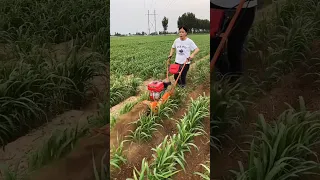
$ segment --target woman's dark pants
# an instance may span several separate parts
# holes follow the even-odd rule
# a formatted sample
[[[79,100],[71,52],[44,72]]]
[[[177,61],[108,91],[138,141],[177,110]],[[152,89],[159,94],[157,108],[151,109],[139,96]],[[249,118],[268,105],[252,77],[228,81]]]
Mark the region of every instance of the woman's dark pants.
[[[177,83],[178,83],[179,86],[184,87],[185,87],[186,83],[186,79],[188,70],[189,70],[190,64],[186,64]],[[175,80],[177,80],[179,74],[175,74],[174,77]],[[184,67],[183,66],[183,64],[180,64],[180,68]],[[179,63],[174,63],[177,64]]]
[[[227,45],[227,57],[223,59],[221,53],[215,65],[215,67],[219,70],[222,75],[229,74],[239,75],[242,74],[243,68],[242,55],[243,47],[249,31],[253,23],[255,15],[255,7],[252,8],[242,9],[234,26],[232,30],[229,35]],[[222,38],[218,37],[216,38],[210,38],[210,60],[211,61],[219,45]],[[211,4],[211,8],[218,9],[226,9],[221,7]],[[222,61],[226,61],[227,59],[227,63]],[[227,27],[228,25],[230,23],[227,23]]]

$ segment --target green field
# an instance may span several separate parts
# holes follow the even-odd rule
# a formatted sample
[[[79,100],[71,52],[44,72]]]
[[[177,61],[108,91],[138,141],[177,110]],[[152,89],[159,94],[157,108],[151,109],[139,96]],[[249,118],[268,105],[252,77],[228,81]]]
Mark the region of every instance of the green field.
[[[57,116],[75,109],[82,108],[86,105],[91,103],[94,98],[98,98],[101,103],[101,118],[104,123],[109,122],[108,103],[108,98],[100,99],[103,94],[105,98],[107,86],[101,85],[108,74],[109,42],[109,2],[104,0],[87,1],[77,0],[64,1],[42,0],[14,0],[10,1],[0,0],[0,110],[0,147],[15,146],[10,153],[16,154],[16,158],[8,158],[8,151],[0,153],[0,159],[7,159],[3,162],[12,169],[17,160],[19,153],[23,153],[22,159],[27,163],[27,157],[39,147],[29,145],[34,148],[26,151],[25,145],[19,145],[20,137],[32,138],[34,134],[28,134],[31,130],[36,133],[39,128],[50,128],[38,139],[31,142],[40,146],[42,138],[58,128],[59,124],[51,123]],[[37,165],[42,166],[44,162],[48,163],[48,159],[40,163],[35,161]],[[38,160],[45,155],[39,152]],[[67,141],[75,137],[69,137],[61,140]],[[15,174],[22,175],[21,168]],[[9,177],[0,172],[0,180],[3,174],[7,179]],[[67,151],[71,150],[73,146],[72,142]],[[57,148],[63,147],[58,142]],[[68,127],[73,128],[69,123]]]
[[[169,54],[172,45],[174,41],[178,36],[167,35],[169,36],[143,36],[127,37],[111,38],[111,42],[110,47],[111,47],[110,54],[111,61],[110,70],[112,75],[133,75],[136,77],[142,78],[144,80],[151,77],[158,78],[162,76],[165,72],[165,63]],[[196,43],[201,50],[197,56],[197,59],[201,58],[209,54],[210,41],[209,40],[209,35],[190,35],[189,37]]]
[[[137,86],[140,85],[141,81],[151,78],[165,78],[166,70],[166,61],[173,43],[178,36],[168,35],[166,36],[144,36],[122,37],[117,37],[111,38],[110,48],[110,57],[111,87],[110,94],[111,92],[111,106],[115,105],[126,98],[135,94]],[[210,44],[209,35],[189,35],[189,38],[195,42],[200,49],[200,51],[196,57],[195,61],[209,55]]]
[[[1,55],[0,82],[0,121],[1,125],[0,132],[0,146],[16,137],[22,135],[28,131],[30,127],[38,126],[45,122],[48,117],[64,111],[65,109],[81,105],[82,101],[85,100],[85,95],[92,86],[90,82],[94,76],[105,74],[107,53],[107,43],[108,39],[106,35],[108,18],[106,12],[106,8],[105,1],[98,1],[94,3],[76,0],[70,1],[24,1],[20,0],[12,1],[7,1],[1,0],[0,15],[1,19],[0,30],[0,41],[1,45],[0,50]],[[95,13],[92,12],[94,8]]]

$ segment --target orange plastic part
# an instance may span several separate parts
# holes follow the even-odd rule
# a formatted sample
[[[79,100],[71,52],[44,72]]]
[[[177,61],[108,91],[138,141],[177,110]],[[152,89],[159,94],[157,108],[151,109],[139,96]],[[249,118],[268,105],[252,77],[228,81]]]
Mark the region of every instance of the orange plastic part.
[[[150,103],[150,108],[153,113],[157,114],[158,112],[158,102],[156,101],[154,101]]]
[[[165,102],[168,100],[171,95],[171,93],[170,92],[166,92],[162,97],[160,101]]]
[[[151,102],[150,103],[149,105],[152,112],[156,114],[158,113],[159,107],[159,106],[167,101],[171,95],[171,92],[166,92],[159,101],[155,101]]]

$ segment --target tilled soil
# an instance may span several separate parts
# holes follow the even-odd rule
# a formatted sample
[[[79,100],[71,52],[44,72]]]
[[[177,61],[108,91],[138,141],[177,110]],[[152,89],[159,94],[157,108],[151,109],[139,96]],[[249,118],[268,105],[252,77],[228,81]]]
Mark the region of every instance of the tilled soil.
[[[164,127],[159,129],[155,132],[154,132],[152,140],[146,143],[141,143],[131,142],[124,147],[125,153],[123,154],[127,157],[127,162],[121,165],[119,170],[114,170],[111,174],[112,179],[117,180],[124,180],[127,178],[133,178],[133,173],[134,167],[140,170],[142,159],[145,158],[150,162],[153,159],[152,154],[154,153],[151,149],[156,147],[163,141],[164,137],[168,135],[172,135],[176,133],[176,121],[181,119],[185,115],[189,101],[189,100],[184,103],[186,105],[181,107],[170,119],[166,119],[160,124]],[[208,119],[205,123],[205,129],[208,134],[201,136],[197,137],[194,142],[199,148],[199,153],[192,149],[192,155],[186,154],[186,160],[189,161],[195,157],[191,156],[195,153],[197,153],[198,160],[193,163],[197,163],[197,170],[193,167],[188,165],[187,167],[192,171],[200,170],[198,165],[202,163],[205,164],[209,159],[209,155],[208,157],[210,147],[208,143],[208,135],[209,133],[210,123]],[[201,85],[192,92],[190,93],[188,97],[195,99],[204,93],[209,95],[209,88],[203,85]],[[177,175],[174,179],[180,179],[183,175],[185,178],[191,175],[194,172],[185,171],[187,173],[181,172],[179,178]]]
[[[94,157],[96,166],[98,171],[100,171],[101,163],[103,157],[105,154],[105,158],[103,161],[104,164],[109,164],[109,133],[108,129],[109,125],[104,127],[108,131],[104,134],[97,134],[81,139],[77,145],[72,151],[72,152],[65,157],[58,160],[38,170],[30,175],[29,179],[32,180],[68,180],[91,180],[95,179],[93,165],[93,155]]]

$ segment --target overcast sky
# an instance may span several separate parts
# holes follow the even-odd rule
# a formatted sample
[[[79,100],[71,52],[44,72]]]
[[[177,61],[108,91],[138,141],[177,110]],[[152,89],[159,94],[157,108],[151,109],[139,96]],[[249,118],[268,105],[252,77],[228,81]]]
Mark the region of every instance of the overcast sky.
[[[168,28],[168,32],[173,32],[177,31],[177,23],[178,17],[182,15],[183,13],[190,12],[194,13],[197,18],[202,19],[210,19],[210,1],[208,0],[142,0],[111,0],[110,5],[110,30],[112,35],[116,32],[123,34],[134,33],[143,31],[148,33],[148,16],[146,15],[150,10],[150,14],[153,14],[155,9],[157,15],[156,18],[156,31],[163,31],[162,22],[163,17],[165,16],[169,19]],[[155,27],[154,24],[154,16],[150,16],[150,32],[154,32]]]

